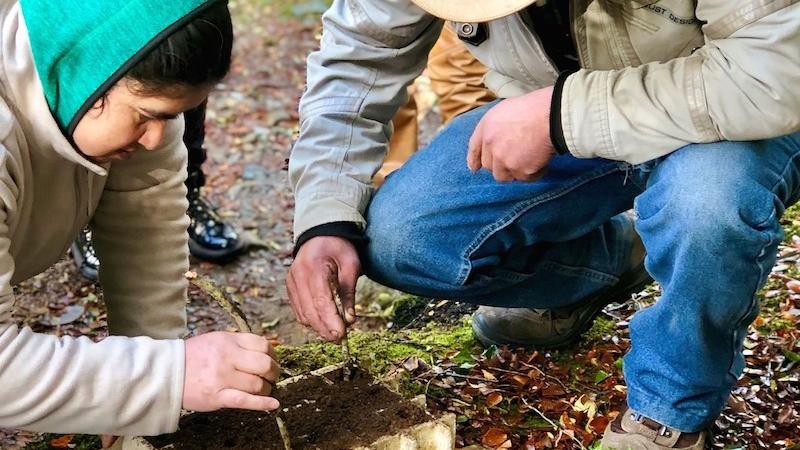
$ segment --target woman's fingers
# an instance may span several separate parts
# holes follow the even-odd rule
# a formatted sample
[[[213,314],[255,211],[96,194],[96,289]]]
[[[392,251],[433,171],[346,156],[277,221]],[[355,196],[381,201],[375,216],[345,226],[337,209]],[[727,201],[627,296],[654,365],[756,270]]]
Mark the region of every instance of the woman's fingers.
[[[275,398],[260,395],[256,395],[230,388],[219,391],[218,395],[222,408],[226,408],[245,409],[259,411],[271,411],[279,408],[280,404]]]

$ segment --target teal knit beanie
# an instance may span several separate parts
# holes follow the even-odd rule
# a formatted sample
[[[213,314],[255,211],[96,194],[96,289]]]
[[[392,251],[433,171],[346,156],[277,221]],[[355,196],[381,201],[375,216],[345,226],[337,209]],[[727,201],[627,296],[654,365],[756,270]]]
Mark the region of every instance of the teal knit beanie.
[[[222,0],[21,0],[22,13],[27,27],[35,64],[47,101],[55,119],[66,135],[71,136],[79,120],[109,88],[121,78],[156,45],[208,6]]]

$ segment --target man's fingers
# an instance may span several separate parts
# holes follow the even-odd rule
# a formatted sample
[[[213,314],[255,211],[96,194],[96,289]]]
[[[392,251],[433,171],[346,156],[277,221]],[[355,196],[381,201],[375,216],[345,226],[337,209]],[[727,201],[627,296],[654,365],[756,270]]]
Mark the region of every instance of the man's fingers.
[[[229,375],[227,387],[248,393],[261,395],[263,393],[267,393],[271,390],[272,382],[259,376],[243,372],[237,371]]]
[[[521,174],[519,178],[517,179],[523,180],[529,182],[537,181],[538,180],[545,176],[548,170],[546,166],[545,168],[536,172],[532,174]]]
[[[310,281],[311,285],[310,287],[314,308],[318,316],[318,321],[315,330],[325,339],[329,341],[338,341],[344,335],[344,323],[337,310],[333,297],[332,286],[331,280],[337,280],[336,275],[333,267],[326,265],[326,269],[314,276]]]
[[[225,389],[220,391],[218,397],[221,403],[221,408],[226,408],[245,409],[259,411],[270,411],[278,409],[280,405],[276,399],[271,397],[250,394],[234,389]]]
[[[493,166],[494,162],[492,153],[490,149],[484,148],[481,152],[481,164],[483,168],[492,173],[495,171]]]
[[[258,376],[274,383],[279,377],[281,368],[276,360],[262,353],[256,352],[247,352],[238,358],[234,365],[237,370],[241,372]]]
[[[355,312],[355,298],[357,281],[359,276],[360,269],[358,261],[353,264],[344,266],[339,268],[338,279],[338,290],[343,306],[345,314],[345,319],[348,324],[354,323],[356,319]]]
[[[470,139],[467,156],[467,166],[472,172],[476,172],[481,168],[482,154],[482,126],[483,121],[481,120],[476,127]]]
[[[492,174],[497,181],[502,182],[509,182],[513,181],[517,179],[508,168],[498,162],[495,161],[492,170]]]
[[[315,330],[318,334],[322,335],[322,331],[326,328],[321,320],[313,290],[311,283],[313,279],[321,276],[312,272],[308,272],[308,276],[304,276],[303,279],[296,284],[299,298],[298,307],[302,309],[302,313],[306,321],[306,325]]]
[[[235,333],[234,335],[238,345],[243,349],[267,355],[273,359],[277,359],[277,355],[271,342],[266,337],[250,333]]]
[[[302,302],[300,296],[299,291],[291,271],[291,269],[287,276],[286,282],[287,292],[289,296],[291,305],[294,311],[296,317],[299,323],[305,326],[309,325],[308,321],[302,309]]]

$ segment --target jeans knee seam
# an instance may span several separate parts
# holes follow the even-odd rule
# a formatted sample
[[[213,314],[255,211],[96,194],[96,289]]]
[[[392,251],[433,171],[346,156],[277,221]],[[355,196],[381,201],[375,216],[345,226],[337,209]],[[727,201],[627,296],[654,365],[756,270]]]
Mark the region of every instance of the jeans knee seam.
[[[456,282],[461,285],[465,284],[472,269],[472,264],[470,259],[471,255],[495,233],[508,225],[534,207],[540,204],[557,199],[567,194],[586,183],[621,170],[618,164],[611,167],[604,167],[600,170],[588,173],[576,178],[573,182],[555,191],[550,191],[528,200],[517,204],[506,214],[499,219],[489,224],[479,231],[472,243],[467,246],[462,254],[462,266],[457,278]]]
[[[735,351],[738,330],[744,323],[747,317],[752,313],[758,302],[756,295],[759,288],[759,281],[765,277],[764,269],[757,261],[760,255],[773,244],[773,237],[765,232],[761,232],[762,236],[766,236],[766,241],[756,257],[756,263],[759,270],[756,285],[752,291],[748,305],[744,311],[735,322],[731,337],[731,345],[733,350],[731,353],[731,359],[728,368],[728,374],[733,377],[738,376],[733,372],[736,356],[736,349]],[[765,223],[770,219],[768,219],[763,222]]]

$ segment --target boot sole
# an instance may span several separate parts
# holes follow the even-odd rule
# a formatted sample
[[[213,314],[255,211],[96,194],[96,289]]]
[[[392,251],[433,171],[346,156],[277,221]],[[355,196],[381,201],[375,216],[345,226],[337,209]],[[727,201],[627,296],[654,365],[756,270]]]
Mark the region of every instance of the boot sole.
[[[628,272],[628,274],[634,273],[640,275],[628,282],[621,282],[596,295],[593,299],[586,300],[587,305],[583,307],[575,326],[569,333],[550,340],[542,340],[534,342],[524,342],[511,339],[504,339],[486,332],[474,318],[472,324],[473,333],[476,339],[485,347],[492,346],[513,345],[521,347],[553,350],[567,347],[579,339],[581,335],[590,329],[595,319],[607,305],[621,299],[623,297],[629,297],[634,293],[639,292],[654,281],[643,267],[639,266],[634,270]]]
[[[188,240],[190,254],[196,258],[205,261],[217,264],[225,264],[232,261],[243,253],[247,246],[241,239],[236,246],[228,249],[220,250],[209,250],[197,244],[191,239]]]

